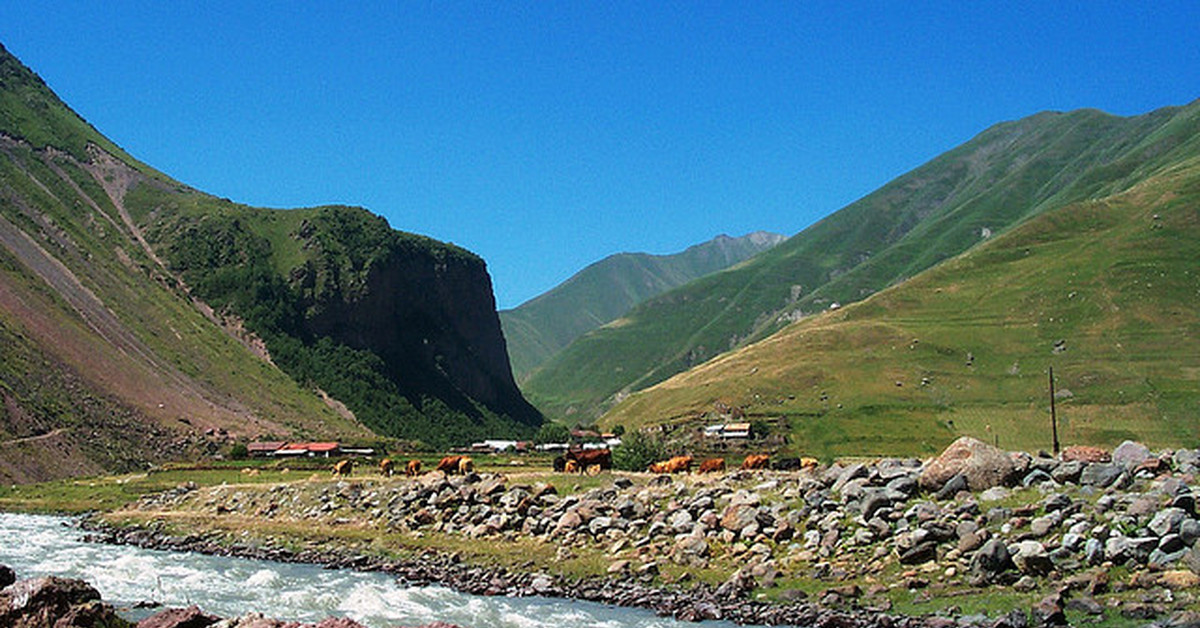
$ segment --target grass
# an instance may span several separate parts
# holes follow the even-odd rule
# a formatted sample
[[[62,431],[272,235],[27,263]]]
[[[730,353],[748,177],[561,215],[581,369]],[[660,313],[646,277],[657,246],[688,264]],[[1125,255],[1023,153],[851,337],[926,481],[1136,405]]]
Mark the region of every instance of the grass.
[[[790,427],[788,449],[818,455],[931,455],[962,434],[1013,449],[1032,451],[1051,449],[1047,369],[1054,368],[1061,443],[1113,446],[1129,438],[1160,448],[1200,445],[1200,318],[1194,306],[1200,299],[1200,274],[1193,266],[1200,253],[1200,219],[1194,207],[1200,196],[1200,164],[1195,160],[1124,194],[1047,213],[968,253],[854,305],[803,320],[756,344],[714,360],[630,398],[607,415],[603,424],[620,424],[630,429],[667,420],[700,424],[721,420],[712,412],[716,401],[741,408],[751,417],[785,417]]]
[[[825,219],[781,245],[736,268],[708,276],[640,304],[618,322],[590,332],[547,362],[522,388],[551,418],[585,422],[605,412],[621,396],[652,386],[727,351],[761,339],[782,328],[797,311],[813,317],[835,302],[844,305],[885,290],[981,243],[983,228],[1000,235],[1030,218],[1086,199],[1099,198],[1137,186],[1153,173],[1163,173],[1200,153],[1200,104],[1129,118],[1119,118],[1091,111],[1041,115],[995,127]],[[1041,269],[1030,269],[1030,274],[1005,278],[1003,285],[1039,280]],[[798,353],[790,357],[802,361],[806,354]]]

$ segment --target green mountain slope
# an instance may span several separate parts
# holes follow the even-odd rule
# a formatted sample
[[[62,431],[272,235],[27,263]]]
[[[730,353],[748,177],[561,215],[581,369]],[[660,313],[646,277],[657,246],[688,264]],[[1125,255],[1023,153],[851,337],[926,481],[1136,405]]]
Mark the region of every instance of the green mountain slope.
[[[640,304],[624,317],[582,337],[547,363],[523,386],[527,394],[549,416],[595,417],[617,400],[723,353],[764,337],[793,321],[821,312],[832,305],[857,301],[957,254],[1031,217],[1071,202],[1108,195],[1130,187],[1156,171],[1200,152],[1200,103],[1127,118],[1116,117],[1093,110],[1042,114],[998,125],[837,212],[771,250],[738,267],[708,276]]]
[[[219,451],[233,440],[260,437],[367,440],[379,435],[422,439],[435,444],[482,435],[532,433],[541,417],[521,396],[511,376],[483,260],[456,247],[390,229],[384,220],[359,209],[262,210],[238,205],[195,191],[130,158],[64,105],[37,76],[0,47],[0,348],[0,481],[12,482],[142,467],[146,463]],[[345,405],[326,401],[326,391]]]
[[[1047,370],[1053,368],[1058,394],[1059,434],[1063,444],[1115,445],[1128,438],[1163,447],[1200,445],[1200,245],[1200,157],[1191,157],[1117,194],[1048,211],[975,249],[856,304],[802,320],[760,342],[718,358],[639,393],[614,409],[603,421],[633,427],[663,421],[692,426],[722,418],[714,408],[739,407],[752,419],[776,422],[791,440],[789,450],[823,455],[930,454],[964,433],[1014,449],[1051,449]]]
[[[541,364],[581,335],[621,316],[638,303],[703,276],[730,267],[778,244],[785,236],[763,232],[756,232],[737,238],[722,235],[673,255],[654,255],[642,253],[623,253],[610,256],[585,268],[555,288],[513,309],[499,312],[513,369],[518,381],[522,381]]]

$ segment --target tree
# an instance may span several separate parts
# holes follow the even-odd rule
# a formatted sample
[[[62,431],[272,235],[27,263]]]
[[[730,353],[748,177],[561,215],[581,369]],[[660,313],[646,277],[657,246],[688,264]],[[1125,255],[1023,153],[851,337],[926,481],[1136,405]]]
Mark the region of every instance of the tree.
[[[535,444],[560,443],[565,443],[569,441],[570,437],[570,430],[564,425],[558,423],[546,422],[539,429],[534,438]]]
[[[613,452],[613,464],[615,468],[628,471],[645,471],[650,464],[666,458],[666,447],[660,440],[636,431],[623,437],[621,445],[615,448]]]

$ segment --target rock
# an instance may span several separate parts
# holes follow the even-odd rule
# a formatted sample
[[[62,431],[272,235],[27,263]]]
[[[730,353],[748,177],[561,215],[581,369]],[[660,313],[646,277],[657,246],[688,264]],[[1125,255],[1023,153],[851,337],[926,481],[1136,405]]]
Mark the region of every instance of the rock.
[[[907,565],[912,565],[925,563],[937,559],[937,542],[929,540],[917,544],[901,553],[899,557],[899,563]]]
[[[623,574],[629,571],[630,567],[631,561],[624,559],[612,562],[607,569],[607,573],[611,575],[614,574]]]
[[[1028,616],[1025,612],[1018,609],[1014,609],[998,619],[990,625],[990,628],[1028,628]]]
[[[0,590],[14,583],[16,580],[15,572],[11,568],[6,565],[0,565]]]
[[[702,537],[691,535],[686,535],[677,540],[671,551],[671,557],[673,561],[682,565],[700,567],[705,566],[711,550],[706,540]]]
[[[1013,547],[1009,548],[1011,559],[1018,569],[1023,573],[1036,576],[1045,576],[1053,569],[1053,565],[1045,547],[1039,542],[1030,540],[1020,542],[1015,545],[1015,552]]]
[[[173,608],[164,610],[138,622],[137,628],[205,628],[217,622],[221,618],[203,613],[198,607],[193,605],[186,608]]]
[[[1143,444],[1127,440],[1120,444],[1114,451],[1112,455],[1112,462],[1125,468],[1132,469],[1152,457],[1151,453],[1148,447]]]
[[[955,441],[938,457],[926,464],[919,478],[919,484],[924,490],[935,491],[941,489],[953,476],[962,473],[970,490],[979,491],[1011,482],[1015,470],[1010,456],[997,448],[976,439],[964,436]]]
[[[1009,549],[1003,542],[997,539],[991,539],[984,543],[974,554],[970,563],[970,570],[973,576],[985,582],[994,582],[998,576],[1009,569],[1015,568]]]
[[[1161,573],[1158,580],[1159,584],[1173,590],[1188,589],[1200,587],[1200,575],[1188,570],[1168,570]]]
[[[1089,486],[1104,488],[1114,484],[1124,471],[1123,467],[1114,463],[1094,463],[1086,466],[1080,477],[1080,485]]]
[[[1104,449],[1097,447],[1081,445],[1067,446],[1060,455],[1061,461],[1068,462],[1102,463],[1111,461],[1111,455]]]
[[[1046,628],[1069,625],[1064,610],[1062,596],[1058,594],[1051,594],[1038,602],[1031,607],[1032,626]]]
[[[935,495],[935,499],[940,500],[947,500],[952,499],[960,492],[970,490],[966,478],[963,474],[960,473],[955,475],[945,482]]]
[[[751,504],[741,503],[735,503],[726,508],[721,520],[721,527],[729,531],[739,532],[749,525],[756,522],[757,518],[757,508]]]
[[[26,628],[88,626],[107,626],[113,628],[122,628],[132,625],[118,616],[112,607],[100,601],[100,593],[85,581],[51,576],[39,578],[15,581],[0,592],[0,625],[9,628]]]
[[[1076,460],[1065,461],[1056,466],[1050,473],[1052,479],[1061,484],[1073,483],[1077,483],[1085,465],[1083,461]]]
[[[1183,509],[1170,507],[1157,511],[1148,525],[1150,530],[1160,537],[1179,532],[1182,522],[1190,517]]]

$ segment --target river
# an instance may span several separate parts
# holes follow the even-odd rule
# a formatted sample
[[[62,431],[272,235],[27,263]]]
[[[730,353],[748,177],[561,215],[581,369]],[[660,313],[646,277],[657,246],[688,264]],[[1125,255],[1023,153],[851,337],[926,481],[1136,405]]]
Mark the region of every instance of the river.
[[[12,567],[20,578],[54,575],[86,580],[127,617],[136,619],[154,612],[130,608],[139,602],[155,602],[171,608],[196,604],[204,611],[227,618],[254,611],[279,619],[314,622],[330,616],[346,616],[372,628],[423,624],[438,620],[473,628],[559,628],[570,625],[614,628],[696,626],[643,611],[575,600],[470,596],[439,586],[406,587],[384,574],[325,569],[315,566],[152,550],[84,542],[82,532],[69,517],[0,513],[0,563]],[[704,622],[704,628],[731,628],[729,622]]]

